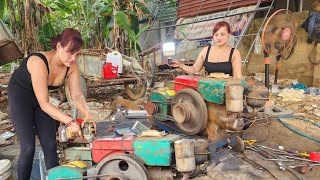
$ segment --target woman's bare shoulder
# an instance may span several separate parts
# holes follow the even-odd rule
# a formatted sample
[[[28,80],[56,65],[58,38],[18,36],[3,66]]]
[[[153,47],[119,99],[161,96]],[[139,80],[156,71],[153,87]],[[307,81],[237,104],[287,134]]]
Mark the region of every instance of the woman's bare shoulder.
[[[236,48],[234,48],[234,54],[240,55],[240,51]]]

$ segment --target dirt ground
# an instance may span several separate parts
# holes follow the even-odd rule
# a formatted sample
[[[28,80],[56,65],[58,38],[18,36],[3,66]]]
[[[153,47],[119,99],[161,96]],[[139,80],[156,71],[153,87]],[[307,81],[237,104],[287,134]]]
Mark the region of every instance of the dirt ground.
[[[303,152],[320,151],[320,143],[314,142],[291,131],[281,124],[278,119],[273,119],[266,123],[257,123],[242,133],[242,139],[253,139],[257,140],[257,144],[263,145],[277,149],[281,146],[286,149],[295,149]],[[261,156],[250,150],[245,150],[244,153],[248,158],[265,168],[262,174],[256,176],[257,169],[252,165],[245,162],[246,167],[250,167],[254,173],[251,173],[251,170],[238,168],[233,169],[229,169],[224,166],[220,168],[219,166],[209,166],[207,176],[198,177],[194,179],[198,179],[240,179],[295,179],[297,178],[288,171],[282,172],[275,163],[271,161],[267,161]],[[109,102],[120,96],[127,98],[121,86],[118,87],[90,89],[88,95],[88,99],[99,102]],[[20,150],[19,149],[19,144],[15,137],[14,137],[12,145],[0,146],[0,159],[8,159],[12,160],[14,177],[16,178],[17,166],[17,161]],[[320,140],[320,128],[310,128],[305,122],[299,121],[293,122],[293,120],[286,120],[286,122],[305,133],[306,133]],[[304,179],[313,180],[320,179],[320,166],[315,166],[310,173],[304,175]],[[9,113],[8,112],[7,100],[0,103],[0,108],[1,112]],[[320,120],[313,116],[316,119],[313,121],[319,124]],[[161,83],[164,79],[158,79]],[[239,157],[234,160],[238,161]],[[293,105],[294,107],[299,105]],[[301,107],[306,107],[301,105],[300,105]],[[305,112],[303,113],[307,114],[309,113]],[[300,161],[295,163],[301,163]]]

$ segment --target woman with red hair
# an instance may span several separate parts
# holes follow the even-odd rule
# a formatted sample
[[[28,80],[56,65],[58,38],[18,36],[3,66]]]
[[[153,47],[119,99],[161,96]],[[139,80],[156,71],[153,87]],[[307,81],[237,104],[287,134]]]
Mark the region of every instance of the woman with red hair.
[[[80,83],[80,75],[79,68],[77,64],[77,59],[81,52],[83,43],[80,32],[71,28],[67,28],[60,34],[56,38],[52,38],[50,43],[53,50],[46,52],[33,53],[24,59],[17,70],[12,74],[8,88],[8,96],[10,111],[10,116],[20,143],[21,152],[19,157],[18,168],[18,179],[23,180],[30,179],[35,148],[35,135],[37,135],[44,153],[45,163],[47,170],[58,165],[56,141],[56,133],[55,120],[62,122],[67,126],[71,133],[82,136],[79,124],[66,114],[62,112],[49,101],[48,90],[56,89],[67,79],[69,83],[72,98],[75,106],[81,113],[84,117],[84,123],[89,121],[94,123],[93,119],[81,90]]]
[[[210,46],[203,48],[193,66],[189,66],[185,65],[181,62],[174,60],[170,66],[178,67],[186,73],[193,74],[199,72],[204,67],[206,72],[209,74],[215,72],[228,74],[233,77],[237,79],[242,79],[241,67],[242,67],[241,60],[242,62],[240,52],[236,49],[231,47],[228,43],[229,38],[231,34],[230,25],[226,22],[222,21],[215,24],[213,31],[213,37],[215,45]]]

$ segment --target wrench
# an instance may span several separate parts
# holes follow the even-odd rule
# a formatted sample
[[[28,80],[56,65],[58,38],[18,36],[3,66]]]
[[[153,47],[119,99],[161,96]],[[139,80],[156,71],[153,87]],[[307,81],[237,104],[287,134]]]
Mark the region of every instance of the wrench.
[[[294,170],[285,164],[283,162],[284,167],[290,172],[294,175],[300,180],[304,180],[305,179],[303,175],[302,177],[302,175],[298,173]]]
[[[275,161],[275,162],[279,167],[282,171],[285,171],[286,169],[294,175],[300,180],[305,180],[305,178],[300,174],[288,166],[282,161]],[[273,156],[274,158],[278,158],[282,156],[276,155],[273,153],[269,152],[269,154]]]

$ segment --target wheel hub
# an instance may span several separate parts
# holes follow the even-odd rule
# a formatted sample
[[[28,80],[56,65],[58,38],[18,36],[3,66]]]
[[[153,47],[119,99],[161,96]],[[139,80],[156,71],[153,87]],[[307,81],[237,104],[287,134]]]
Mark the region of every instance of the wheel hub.
[[[192,105],[191,105],[188,103],[178,103],[174,105],[173,110],[173,115],[174,119],[179,123],[182,123],[190,121],[190,120],[192,116]]]
[[[157,108],[156,104],[152,103],[154,102],[148,101],[145,106],[145,109],[149,115],[151,115],[157,112]]]
[[[174,118],[176,122],[177,127],[184,133],[188,135],[194,135],[199,133],[203,131],[205,128],[207,124],[208,116],[208,112],[206,104],[202,96],[196,91],[192,89],[187,88],[185,89],[179,90],[172,99],[172,103],[175,104],[172,108],[171,111]]]

